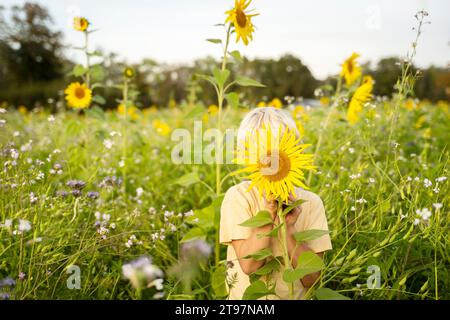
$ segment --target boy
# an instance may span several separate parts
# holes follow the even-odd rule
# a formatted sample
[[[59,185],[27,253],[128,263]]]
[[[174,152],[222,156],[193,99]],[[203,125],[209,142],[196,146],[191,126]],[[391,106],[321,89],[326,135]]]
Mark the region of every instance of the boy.
[[[220,234],[220,243],[227,245],[227,261],[229,261],[228,275],[236,278],[230,289],[229,299],[241,299],[245,289],[250,285],[249,275],[263,266],[266,262],[242,258],[265,248],[270,248],[275,256],[281,255],[280,241],[275,241],[270,237],[257,238],[257,234],[268,233],[274,226],[269,225],[258,228],[249,228],[238,225],[255,215],[262,210],[270,211],[273,219],[276,219],[277,206],[275,201],[269,201],[260,195],[256,188],[248,189],[250,181],[244,181],[232,187],[226,192],[221,209]],[[312,251],[323,258],[323,252],[332,249],[329,234],[302,245],[297,245],[293,236],[295,232],[313,229],[328,230],[324,207],[320,197],[311,192],[296,187],[295,194],[290,195],[290,202],[299,199],[306,201],[286,215],[287,236],[289,255],[295,266],[298,256],[305,251]],[[270,127],[275,131],[279,128],[293,130],[299,136],[294,120],[282,110],[270,107],[257,108],[248,113],[242,121],[238,131],[238,145],[250,134],[256,133],[260,129]],[[310,274],[294,283],[295,299],[301,299],[306,291],[304,287],[311,287],[320,276],[320,272]],[[267,296],[266,299],[289,299],[289,289],[282,279],[280,272],[273,272],[272,277],[276,284],[275,291],[276,295]]]

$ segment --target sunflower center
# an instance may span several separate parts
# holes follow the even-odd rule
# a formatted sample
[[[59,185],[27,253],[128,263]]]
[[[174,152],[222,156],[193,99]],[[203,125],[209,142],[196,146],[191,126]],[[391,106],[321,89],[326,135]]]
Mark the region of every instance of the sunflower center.
[[[261,174],[268,180],[272,182],[276,182],[282,180],[287,177],[290,171],[291,167],[291,161],[286,153],[282,151],[279,151],[274,153],[269,152],[268,154],[261,157],[259,162],[260,170]]]
[[[347,64],[347,68],[350,74],[351,73],[353,72],[353,64],[350,60]]]
[[[240,28],[245,28],[247,23],[247,19],[246,15],[243,10],[239,9],[237,9],[236,12],[236,20]]]
[[[74,95],[79,99],[83,99],[85,96],[85,92],[83,88],[79,87],[75,89]]]

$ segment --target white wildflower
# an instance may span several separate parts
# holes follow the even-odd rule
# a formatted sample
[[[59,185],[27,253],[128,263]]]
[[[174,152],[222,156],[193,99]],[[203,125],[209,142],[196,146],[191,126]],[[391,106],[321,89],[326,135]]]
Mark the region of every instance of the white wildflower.
[[[103,143],[105,147],[105,148],[110,149],[111,149],[114,144],[114,142],[113,141],[109,139],[105,139],[103,142]]]

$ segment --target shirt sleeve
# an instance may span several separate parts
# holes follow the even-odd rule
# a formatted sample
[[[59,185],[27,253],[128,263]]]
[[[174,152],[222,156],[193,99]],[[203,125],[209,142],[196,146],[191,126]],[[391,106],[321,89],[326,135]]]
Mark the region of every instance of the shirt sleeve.
[[[233,240],[245,239],[249,238],[251,231],[249,228],[238,225],[252,217],[249,201],[243,192],[235,186],[229,189],[226,193],[221,207],[220,228],[220,243],[225,244],[229,244]]]
[[[310,206],[309,215],[306,226],[306,230],[314,230],[312,229],[321,230],[329,230],[324,206],[322,201],[319,196],[315,195],[310,201]],[[306,244],[316,253],[323,252],[332,249],[331,239],[329,233],[319,238],[310,241]]]

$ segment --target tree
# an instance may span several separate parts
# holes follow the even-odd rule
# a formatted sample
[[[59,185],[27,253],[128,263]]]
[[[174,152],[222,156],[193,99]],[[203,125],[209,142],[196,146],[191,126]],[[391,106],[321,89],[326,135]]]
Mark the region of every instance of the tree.
[[[22,87],[33,87],[62,78],[64,74],[64,59],[62,54],[61,33],[57,32],[51,30],[52,20],[47,9],[35,3],[26,3],[21,6],[13,6],[10,10],[10,16],[8,20],[4,14],[6,8],[0,7],[0,60],[1,64],[0,73],[0,83],[3,89]]]

